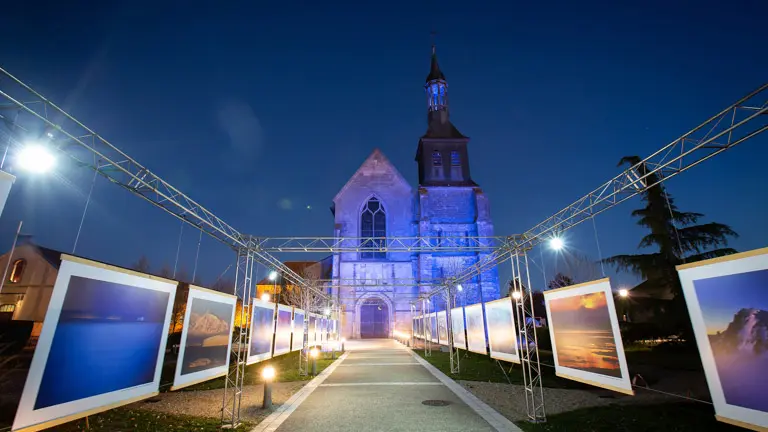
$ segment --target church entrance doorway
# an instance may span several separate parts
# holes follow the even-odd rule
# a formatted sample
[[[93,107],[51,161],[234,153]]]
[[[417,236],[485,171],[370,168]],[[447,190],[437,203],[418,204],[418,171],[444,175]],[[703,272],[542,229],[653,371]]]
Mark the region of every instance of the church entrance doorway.
[[[364,339],[373,338],[385,338],[389,337],[389,312],[387,304],[379,298],[372,298],[366,300],[360,307],[360,337]]]

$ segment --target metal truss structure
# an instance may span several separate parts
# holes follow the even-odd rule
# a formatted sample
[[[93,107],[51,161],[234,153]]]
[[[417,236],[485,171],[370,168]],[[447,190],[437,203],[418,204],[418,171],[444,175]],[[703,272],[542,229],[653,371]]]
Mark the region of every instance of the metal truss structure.
[[[290,237],[266,237],[256,238],[255,246],[261,250],[271,253],[287,252],[332,253],[369,251],[386,252],[439,253],[481,253],[479,252],[489,253],[507,244],[507,237],[457,236],[434,236],[432,237]]]
[[[513,290],[510,296],[513,306],[517,328],[517,340],[520,353],[519,357],[522,365],[526,404],[528,420],[535,423],[540,423],[546,421],[541,374],[541,365],[539,359],[538,341],[535,329],[536,324],[534,310],[533,293],[528,264],[527,253],[515,253],[511,258]]]

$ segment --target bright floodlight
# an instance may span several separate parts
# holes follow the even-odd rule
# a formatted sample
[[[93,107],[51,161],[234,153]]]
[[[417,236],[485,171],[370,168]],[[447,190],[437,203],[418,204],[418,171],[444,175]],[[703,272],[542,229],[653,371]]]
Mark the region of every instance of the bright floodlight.
[[[620,289],[619,292],[619,296],[622,297],[628,297],[629,293],[627,289]]]
[[[560,250],[564,247],[564,243],[562,239],[558,237],[553,237],[549,242],[549,246],[554,250]]]
[[[265,302],[269,302],[270,298],[270,294],[265,292],[265,293],[262,294],[260,298],[261,298],[261,300]]]
[[[22,169],[36,173],[43,173],[49,171],[55,164],[55,159],[54,155],[50,153],[46,147],[36,144],[32,144],[24,147],[17,155],[17,162]]]
[[[276,271],[271,271],[268,276],[268,278],[270,281],[274,281],[276,280],[278,275]]]
[[[458,284],[456,287],[459,292],[463,291],[463,288],[461,284]]]
[[[262,377],[266,380],[271,380],[274,378],[275,374],[275,369],[271,366],[266,366],[266,367],[262,369]]]
[[[512,296],[516,300],[521,298],[521,292],[519,291],[513,291]]]
[[[312,348],[310,351],[310,356],[313,358],[317,358],[319,353],[319,352],[316,348]]]

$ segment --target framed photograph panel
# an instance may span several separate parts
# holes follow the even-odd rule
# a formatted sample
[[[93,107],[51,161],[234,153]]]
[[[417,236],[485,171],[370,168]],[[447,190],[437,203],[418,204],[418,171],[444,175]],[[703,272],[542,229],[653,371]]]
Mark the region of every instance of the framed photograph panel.
[[[551,290],[544,292],[545,303],[555,363],[556,375],[565,378],[608,389],[630,395],[634,395],[628,370],[610,283],[608,278]]]
[[[277,319],[276,323],[274,347],[273,352],[273,356],[278,356],[287,353],[291,351],[291,339],[293,330],[292,311],[292,306],[277,304]]]
[[[441,344],[447,345],[449,341],[448,335],[447,316],[446,311],[437,312],[438,334],[438,337]]]
[[[247,364],[253,364],[271,358],[275,325],[276,304],[258,299],[253,299],[251,314],[251,331],[248,348]]]
[[[476,304],[465,307],[466,330],[467,336],[467,349],[472,352],[483,354],[487,354],[487,350],[485,326],[483,314],[483,304],[481,303]]]
[[[490,351],[490,356],[495,359],[516,363],[520,363],[517,339],[517,330],[514,315],[514,310],[511,298],[509,297],[485,303],[486,316],[488,331],[488,340]]]
[[[43,429],[157,395],[176,289],[176,282],[63,254],[62,259],[42,329],[12,427],[14,431]]]
[[[304,337],[304,330],[305,318],[306,314],[304,310],[294,308],[294,310],[292,343],[291,350],[295,351],[303,349]]]
[[[237,297],[230,295],[190,285],[184,317],[180,348],[173,383],[171,390],[175,390],[224,375],[228,370]]]
[[[715,411],[717,420],[753,430],[768,431],[768,334],[768,248],[756,250],[679,266],[678,271]]]
[[[451,313],[452,329],[454,341],[454,347],[461,349],[466,349],[465,324],[464,310],[461,306],[457,308],[451,309]]]
[[[432,331],[431,332],[431,342],[435,343],[439,343],[439,330],[437,322],[437,315],[434,311],[433,313],[429,314],[430,327]]]

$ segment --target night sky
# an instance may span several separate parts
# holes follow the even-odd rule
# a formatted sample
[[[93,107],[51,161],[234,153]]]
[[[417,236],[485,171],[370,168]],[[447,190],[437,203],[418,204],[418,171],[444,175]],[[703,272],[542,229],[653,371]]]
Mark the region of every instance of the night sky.
[[[649,155],[768,80],[765,25],[768,4],[761,0],[716,1],[583,2],[498,2],[497,6],[474,6],[469,2],[304,2],[250,2],[226,7],[216,3],[110,2],[41,2],[32,0],[6,4],[0,16],[0,65],[241,231],[258,235],[332,236],[334,222],[328,209],[334,196],[374,148],[379,147],[414,186],[418,175],[414,158],[419,137],[426,131],[426,105],[422,87],[429,68],[430,31],[435,29],[440,64],[448,79],[452,120],[470,141],[472,176],[490,197],[497,236],[524,231],[620,172],[616,164],[623,155]],[[741,251],[766,246],[768,206],[766,199],[768,136],[761,136],[698,167],[667,184],[682,210],[706,213],[707,219],[729,224],[742,236],[731,245]],[[146,253],[155,269],[174,265],[180,222],[119,188],[99,179],[76,253],[126,267]],[[93,174],[62,163],[56,175],[45,178],[19,177],[0,221],[0,249],[9,249],[19,219],[40,244],[70,252]],[[642,233],[628,214],[641,203],[637,198],[596,218],[602,256],[635,252]],[[211,239],[203,239],[198,271],[209,284],[235,260],[231,251]],[[591,222],[567,233],[572,250],[599,258]],[[198,234],[185,227],[179,266],[192,273]],[[554,268],[553,254],[543,254],[550,278]],[[634,278],[623,275],[617,281],[630,284]]]

